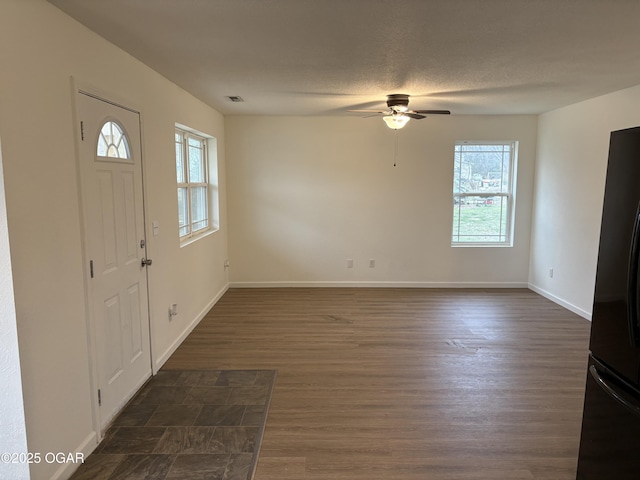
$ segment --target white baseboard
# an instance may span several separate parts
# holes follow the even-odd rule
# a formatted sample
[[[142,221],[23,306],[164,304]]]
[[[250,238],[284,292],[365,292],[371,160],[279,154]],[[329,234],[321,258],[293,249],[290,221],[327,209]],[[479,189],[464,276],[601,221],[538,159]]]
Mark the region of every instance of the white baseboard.
[[[264,282],[230,282],[229,288],[286,288],[327,287],[370,288],[528,288],[527,282],[400,282],[356,281],[306,281],[296,282],[274,281],[266,281]]]
[[[153,360],[154,369],[153,374],[157,373],[164,364],[177,349],[180,345],[211,309],[227,291],[230,285],[227,283],[189,324],[179,336],[172,343],[163,354]]]
[[[91,432],[73,452],[65,452],[65,454],[72,453],[75,459],[78,453],[81,453],[84,460],[86,461],[90,454],[94,451],[98,444],[95,432]],[[80,467],[81,463],[63,462],[53,475],[50,480],[55,480],[68,479]]]
[[[591,320],[592,316],[591,312],[589,312],[559,297],[533,284],[529,283],[528,288],[544,297],[561,306],[586,319]]]

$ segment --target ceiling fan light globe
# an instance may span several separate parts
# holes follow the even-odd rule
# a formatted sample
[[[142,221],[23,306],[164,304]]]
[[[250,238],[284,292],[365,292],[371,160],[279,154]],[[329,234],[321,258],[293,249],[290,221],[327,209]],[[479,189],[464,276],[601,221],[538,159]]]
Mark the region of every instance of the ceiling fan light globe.
[[[403,128],[407,124],[410,119],[410,117],[402,115],[388,115],[383,117],[383,119],[389,128],[397,130]]]

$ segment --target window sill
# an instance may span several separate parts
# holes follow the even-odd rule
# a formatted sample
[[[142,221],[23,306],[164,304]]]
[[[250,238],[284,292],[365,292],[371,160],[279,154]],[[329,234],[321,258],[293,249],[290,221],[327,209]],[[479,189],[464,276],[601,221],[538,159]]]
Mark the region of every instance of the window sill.
[[[510,243],[456,243],[451,245],[452,248],[467,248],[471,247],[488,248],[486,247],[493,248],[512,248],[514,244]]]
[[[180,240],[180,249],[194,243],[219,231],[219,227],[214,227],[198,233],[194,235]]]

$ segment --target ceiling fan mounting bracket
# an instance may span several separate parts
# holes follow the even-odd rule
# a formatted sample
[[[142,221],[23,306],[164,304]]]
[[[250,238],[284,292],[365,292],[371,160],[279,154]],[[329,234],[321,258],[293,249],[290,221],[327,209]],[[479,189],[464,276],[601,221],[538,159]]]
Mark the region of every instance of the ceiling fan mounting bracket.
[[[409,95],[405,94],[391,94],[387,96],[387,106],[393,109],[393,107],[408,107],[409,101]]]

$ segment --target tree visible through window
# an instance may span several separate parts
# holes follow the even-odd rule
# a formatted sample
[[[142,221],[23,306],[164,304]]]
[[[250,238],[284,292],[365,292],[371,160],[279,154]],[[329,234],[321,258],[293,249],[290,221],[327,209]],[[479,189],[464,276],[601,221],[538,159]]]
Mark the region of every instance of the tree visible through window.
[[[512,213],[514,202],[514,194],[513,183],[517,142],[495,143],[474,142],[476,143],[460,142],[455,145],[454,158],[453,211],[452,245],[512,245]]]
[[[205,138],[183,130],[175,129],[176,164],[179,222],[179,234],[181,238],[191,236],[209,228],[209,201],[208,197],[209,183],[208,176],[207,143]]]

